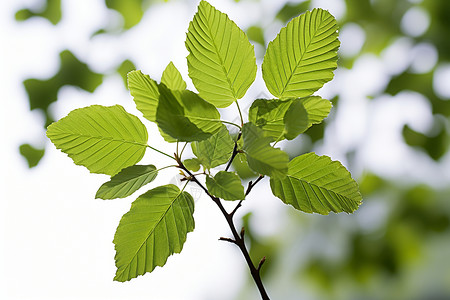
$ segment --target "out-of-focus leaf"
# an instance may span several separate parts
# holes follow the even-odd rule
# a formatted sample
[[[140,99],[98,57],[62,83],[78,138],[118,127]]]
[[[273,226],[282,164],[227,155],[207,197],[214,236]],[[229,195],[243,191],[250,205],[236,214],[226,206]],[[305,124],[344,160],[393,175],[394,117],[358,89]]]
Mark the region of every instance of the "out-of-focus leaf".
[[[97,105],[93,105],[88,107],[77,109],[70,112],[67,116],[52,124],[48,127],[47,135],[56,147],[72,158],[75,164],[85,166],[91,173],[100,173],[110,175],[114,175],[124,168],[134,165],[141,160],[147,147],[148,134],[146,128],[137,117],[128,113],[119,105],[108,107]]]
[[[284,5],[278,12],[276,16],[276,18],[280,20],[284,23],[286,23],[292,19],[293,18],[303,13],[307,10],[309,9],[311,1],[309,0],[305,0],[307,1],[302,1],[299,3],[293,3],[289,2]]]
[[[28,9],[24,9],[20,10],[16,13],[15,17],[17,21],[24,21],[32,17],[42,17],[48,20],[54,25],[58,24],[61,19],[62,15],[61,6],[61,0],[46,0],[46,4],[42,11],[36,11]]]
[[[248,39],[257,43],[258,43],[264,47],[265,47],[265,41],[264,32],[262,28],[259,26],[255,25],[250,27],[246,30],[246,31],[248,38]]]
[[[136,68],[133,62],[129,60],[124,60],[117,69],[117,72],[122,76],[124,83],[125,87],[128,88],[128,81],[127,74],[132,71],[136,69]]]
[[[48,110],[49,105],[57,100],[57,94],[60,88],[66,85],[75,86],[92,93],[102,82],[103,78],[102,74],[92,72],[87,65],[81,62],[68,50],[65,50],[60,53],[61,64],[60,69],[57,74],[48,80],[32,79],[28,79],[23,82],[25,88],[28,94],[30,106],[30,110],[37,109],[42,109],[46,115],[46,126],[53,122],[53,118]]]
[[[433,85],[433,72],[422,74],[416,74],[408,72],[403,72],[403,73],[391,79],[386,89],[386,92],[392,95],[395,95],[403,91],[408,90],[417,92],[422,94],[429,99],[432,105],[432,110],[433,114],[441,114],[445,116],[450,116],[450,101],[446,101],[449,99],[441,99],[434,94]]]
[[[445,124],[438,124],[439,128],[435,128],[436,133],[430,136],[418,132],[411,129],[408,125],[404,125],[403,130],[403,136],[407,144],[414,147],[419,147],[423,149],[431,158],[437,161],[446,154],[449,148],[449,144],[450,138],[445,127]],[[435,121],[436,124],[440,121]]]
[[[45,151],[45,149],[39,149],[34,147],[29,144],[23,144],[19,147],[19,151],[22,156],[27,160],[28,166],[30,168],[32,168],[36,166],[44,155]]]
[[[105,3],[108,8],[113,9],[119,12],[122,16],[124,20],[124,25],[122,26],[126,29],[129,29],[134,26],[138,24],[141,20],[144,13],[143,0],[129,0],[125,1],[117,0],[105,0]]]

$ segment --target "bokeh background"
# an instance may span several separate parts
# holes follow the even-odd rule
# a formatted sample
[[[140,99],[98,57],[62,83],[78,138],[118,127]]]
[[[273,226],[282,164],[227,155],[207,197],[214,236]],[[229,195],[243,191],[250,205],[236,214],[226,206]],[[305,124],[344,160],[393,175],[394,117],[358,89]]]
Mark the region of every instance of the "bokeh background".
[[[257,79],[240,105],[246,110],[254,98],[270,96],[261,78],[260,68],[266,45],[290,19],[315,6],[327,9],[337,18],[340,28],[339,66],[332,81],[317,93],[333,102],[332,112],[323,124],[314,126],[295,141],[279,144],[292,156],[311,151],[342,161],[360,185],[364,203],[356,213],[324,216],[304,214],[284,205],[271,194],[267,179],[259,183],[236,216],[245,224],[251,256],[257,261],[265,255],[267,260],[263,268],[264,281],[272,299],[385,299],[450,300],[450,2],[446,0],[321,0],[314,1],[256,0],[210,0],[211,4],[229,15],[248,35],[255,47],[259,69]],[[94,104],[110,105],[119,104],[140,117],[126,88],[126,72],[138,68],[158,81],[167,63],[173,60],[191,89],[195,89],[187,76],[185,34],[199,1],[163,0],[18,0],[0,2],[1,132],[0,218],[0,299],[259,299],[237,247],[217,240],[221,236],[229,236],[229,231],[217,208],[193,186],[189,187],[196,200],[196,230],[189,234],[182,253],[170,257],[166,266],[126,283],[112,282],[115,270],[113,236],[121,215],[127,211],[136,196],[110,201],[94,200],[96,189],[109,178],[91,173],[76,165],[45,138],[45,127],[74,109]],[[149,129],[151,145],[170,154],[175,146],[163,142],[155,126],[143,120]],[[179,182],[175,171],[162,171],[152,186]],[[160,167],[167,163],[165,157],[153,152],[145,154],[144,161]],[[224,117],[232,120],[236,111],[223,111]]]

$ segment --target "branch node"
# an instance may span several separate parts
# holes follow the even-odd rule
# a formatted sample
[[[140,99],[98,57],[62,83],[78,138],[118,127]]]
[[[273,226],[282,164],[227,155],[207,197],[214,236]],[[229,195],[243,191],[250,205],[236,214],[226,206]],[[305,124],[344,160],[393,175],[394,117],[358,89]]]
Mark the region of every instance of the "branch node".
[[[260,261],[258,266],[257,271],[260,272],[262,266],[266,260],[266,259],[265,255]]]
[[[231,242],[229,243],[237,244],[236,241],[230,238],[222,237],[220,237],[219,240],[222,241]]]
[[[240,235],[241,239],[243,239],[245,234],[245,229],[243,226],[241,229]]]

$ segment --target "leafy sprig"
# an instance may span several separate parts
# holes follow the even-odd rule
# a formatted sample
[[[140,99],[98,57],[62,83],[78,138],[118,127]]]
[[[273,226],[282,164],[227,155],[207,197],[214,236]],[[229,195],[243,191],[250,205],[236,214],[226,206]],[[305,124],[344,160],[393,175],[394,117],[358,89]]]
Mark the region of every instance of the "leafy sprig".
[[[155,123],[166,142],[177,143],[177,152],[172,156],[148,144],[147,130],[138,118],[128,113],[119,105],[108,107],[96,105],[75,110],[65,117],[48,127],[47,135],[57,148],[68,154],[76,164],[86,166],[91,172],[112,175],[111,180],[103,184],[96,194],[96,198],[107,199],[123,198],[131,195],[154,180],[160,170],[172,167],[180,169],[184,181],[196,183],[220,209],[230,228],[232,236],[219,238],[237,245],[242,253],[263,299],[269,299],[261,280],[260,270],[266,258],[262,258],[257,266],[252,262],[244,241],[245,229],[237,230],[233,217],[258,182],[268,175],[273,194],[284,202],[303,212],[324,214],[342,212],[353,213],[362,201],[357,185],[349,173],[339,162],[311,153],[298,156],[290,161],[286,152],[274,146],[280,141],[293,139],[313,125],[322,122],[331,109],[331,102],[312,94],[333,78],[333,71],[337,66],[337,50],[339,46],[336,20],[327,10],[315,9],[293,19],[268,46],[262,67],[263,78],[270,91],[277,99],[256,99],[249,110],[249,122],[244,124],[239,102],[255,79],[257,66],[253,47],[244,32],[225,14],[217,10],[206,1],[201,1],[187,33],[186,46],[189,52],[187,59],[189,75],[199,94],[186,89],[187,85],[173,63],[168,64],[159,84],[139,70],[128,73],[128,87],[136,105],[146,119]],[[117,271],[114,280],[127,281],[165,264],[170,255],[180,252],[189,232],[194,230],[194,201],[190,194],[174,185],[164,185],[148,190],[134,201],[129,212],[122,217],[114,238]],[[154,165],[137,165],[147,149],[151,149],[171,158],[177,163],[157,169]],[[260,176],[250,182],[245,190],[238,174],[229,170],[238,155],[244,158],[239,160]],[[221,119],[219,109],[236,103],[240,125]],[[234,200],[238,203],[230,213],[225,210],[221,200]],[[182,160],[183,150],[189,143],[195,157]],[[236,127],[239,131],[233,139],[226,125]],[[182,151],[178,151],[180,142],[185,142]],[[205,176],[205,184],[196,177]]]

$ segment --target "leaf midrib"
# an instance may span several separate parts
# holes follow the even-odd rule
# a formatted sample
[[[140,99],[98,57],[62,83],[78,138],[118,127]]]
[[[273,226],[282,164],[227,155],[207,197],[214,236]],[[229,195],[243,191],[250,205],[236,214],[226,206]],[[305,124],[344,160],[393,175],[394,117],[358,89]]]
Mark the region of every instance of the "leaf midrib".
[[[312,41],[316,36],[317,33],[319,29],[320,28],[316,28],[313,37],[311,37],[309,42],[305,49],[300,58],[296,63],[296,65],[294,69],[291,73],[287,81],[280,94],[280,98],[281,98],[286,90],[287,87],[292,79],[304,56],[307,52],[308,47],[311,45]],[[322,19],[319,26],[321,26],[324,20]],[[286,31],[287,31],[286,27],[285,30]]]
[[[287,177],[297,180],[298,180],[301,182],[303,182],[309,185],[317,187],[318,189],[322,189],[333,193],[337,195],[339,195],[352,202],[359,203],[359,201],[356,201],[351,198],[350,198],[347,196],[332,190],[333,189],[328,189],[322,186],[308,181],[303,178],[294,177],[293,175],[287,175]]]
[[[82,137],[90,139],[95,139],[112,141],[116,142],[120,142],[125,143],[137,145],[145,147],[146,147],[149,145],[134,141],[122,139],[118,139],[113,137],[95,136],[88,135],[82,134],[72,133],[62,132],[64,133],[68,136],[74,135],[72,136]]]
[[[224,62],[224,61],[220,55],[220,53],[215,42],[214,38],[212,38],[213,34],[211,30],[211,25],[209,19],[210,18],[207,18],[205,13],[203,13],[204,16],[207,21],[208,26],[206,26],[207,28],[207,33],[212,45],[213,45],[215,51],[220,63],[220,65],[225,76],[231,92],[233,97],[236,102],[237,98],[237,97],[234,91],[233,86],[228,76],[227,77],[228,73],[225,67]],[[213,13],[215,13],[214,9],[213,8]],[[226,30],[226,22],[225,25],[224,23]]]

